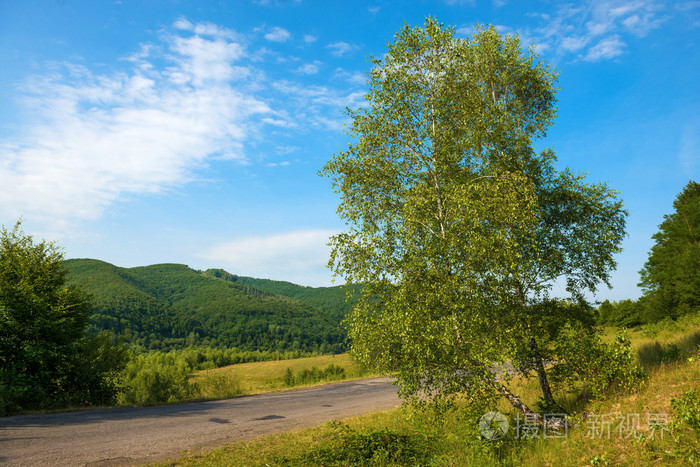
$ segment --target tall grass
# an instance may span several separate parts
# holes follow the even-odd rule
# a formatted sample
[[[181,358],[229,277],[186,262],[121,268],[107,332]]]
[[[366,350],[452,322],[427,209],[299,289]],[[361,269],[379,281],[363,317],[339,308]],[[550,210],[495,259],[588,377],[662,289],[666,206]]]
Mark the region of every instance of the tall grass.
[[[637,351],[637,358],[640,365],[646,370],[648,370],[663,363],[668,363],[677,361],[689,357],[695,353],[700,345],[700,331],[696,331],[681,338],[674,342],[669,342],[663,343],[656,341],[644,344],[639,347]]]

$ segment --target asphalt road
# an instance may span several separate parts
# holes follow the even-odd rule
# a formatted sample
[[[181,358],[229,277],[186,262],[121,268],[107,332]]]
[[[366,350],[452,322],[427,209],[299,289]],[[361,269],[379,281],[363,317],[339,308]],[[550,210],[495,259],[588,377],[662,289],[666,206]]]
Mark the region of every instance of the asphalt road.
[[[224,443],[243,440],[315,425],[329,421],[394,407],[400,404],[395,387],[386,378],[370,379],[335,383],[311,388],[208,402],[156,407],[102,409],[56,414],[19,416],[0,418],[0,464],[24,466],[43,465],[127,465],[175,459],[182,450],[218,446]]]

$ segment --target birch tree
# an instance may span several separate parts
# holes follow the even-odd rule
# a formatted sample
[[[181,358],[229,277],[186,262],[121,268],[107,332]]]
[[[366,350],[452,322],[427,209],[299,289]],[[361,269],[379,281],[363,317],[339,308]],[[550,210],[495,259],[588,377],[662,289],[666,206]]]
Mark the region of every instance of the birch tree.
[[[492,27],[480,27],[471,39],[458,39],[454,30],[428,18],[422,27],[405,26],[388,46],[386,57],[372,60],[366,106],[349,112],[351,144],[327,163],[321,173],[330,178],[341,200],[338,211],[348,230],[332,238],[330,268],[349,283],[363,284],[363,296],[348,318],[353,355],[367,364],[396,372],[403,398],[448,398],[461,393],[476,399],[501,395],[523,412],[531,412],[509,388],[513,371],[496,371],[505,364],[526,375],[537,375],[545,403],[554,404],[545,363],[556,358],[551,341],[567,322],[590,328],[592,314],[584,299],[586,291],[594,292],[600,283],[607,283],[623,236],[626,214],[614,191],[603,184],[586,183],[583,176],[555,168],[556,157],[551,149],[535,152],[534,143],[545,136],[556,115],[556,73],[530,49],[523,51],[518,35],[502,35]],[[565,284],[569,305],[550,295],[554,284]]]

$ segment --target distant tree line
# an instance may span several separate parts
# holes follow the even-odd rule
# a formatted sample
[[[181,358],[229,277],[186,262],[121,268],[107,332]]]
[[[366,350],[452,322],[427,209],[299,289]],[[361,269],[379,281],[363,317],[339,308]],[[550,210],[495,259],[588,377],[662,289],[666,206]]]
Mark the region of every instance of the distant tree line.
[[[598,308],[598,320],[599,324],[630,327],[670,319],[674,320],[680,317],[700,310],[700,184],[691,180],[677,197],[673,204],[674,212],[665,216],[659,227],[659,231],[651,237],[656,241],[649,254],[649,258],[640,273],[641,277],[640,285],[645,293],[637,300],[624,300],[617,302],[604,301]]]

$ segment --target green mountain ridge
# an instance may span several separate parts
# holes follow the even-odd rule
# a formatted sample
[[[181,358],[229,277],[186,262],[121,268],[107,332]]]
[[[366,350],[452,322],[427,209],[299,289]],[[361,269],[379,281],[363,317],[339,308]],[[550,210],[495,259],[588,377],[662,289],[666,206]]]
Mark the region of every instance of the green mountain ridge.
[[[72,282],[83,285],[93,297],[95,309],[91,317],[90,328],[93,332],[108,330],[120,336],[128,343],[142,350],[167,350],[191,345],[235,347],[241,350],[314,351],[329,353],[344,351],[345,333],[339,325],[351,305],[345,303],[345,287],[315,288],[299,286],[289,283],[237,276],[220,269],[198,271],[181,264],[161,264],[131,268],[121,268],[103,261],[91,259],[72,259],[64,261]]]
[[[231,282],[253,287],[253,288],[281,296],[293,298],[318,308],[329,313],[338,322],[342,321],[352,308],[360,294],[360,287],[356,285],[350,286],[318,287],[301,286],[290,282],[239,276],[229,273],[222,269],[210,269],[204,272]]]

